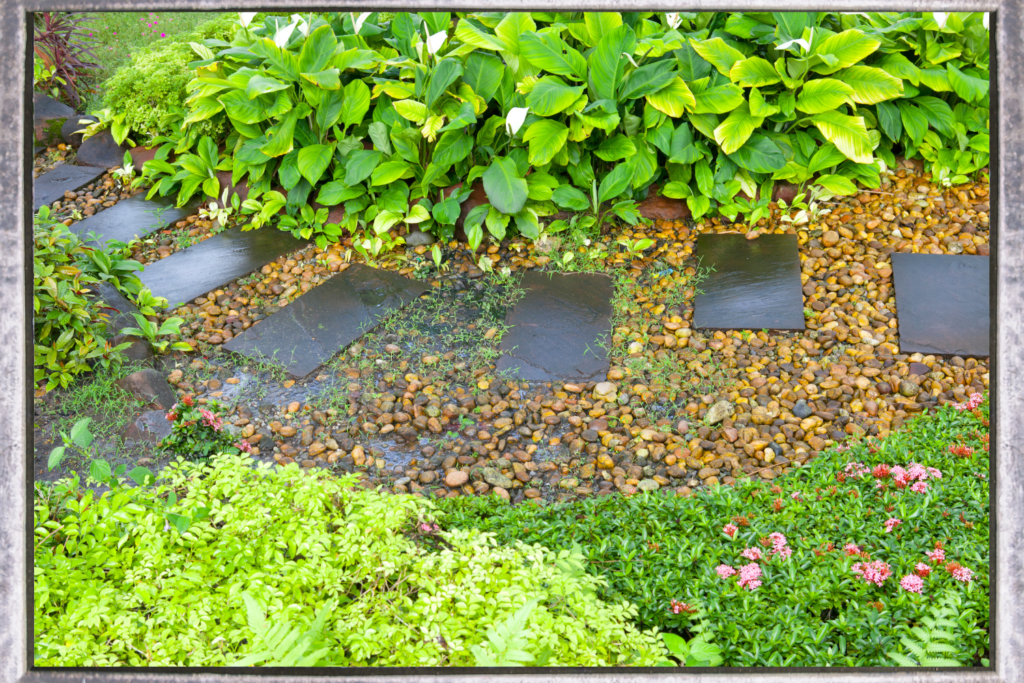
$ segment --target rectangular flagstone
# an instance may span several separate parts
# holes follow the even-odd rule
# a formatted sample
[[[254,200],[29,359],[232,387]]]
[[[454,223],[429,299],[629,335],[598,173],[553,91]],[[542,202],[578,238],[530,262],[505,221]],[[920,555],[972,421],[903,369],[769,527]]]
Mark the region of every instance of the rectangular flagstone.
[[[38,211],[43,205],[49,205],[58,200],[62,199],[66,191],[75,192],[97,179],[105,173],[106,169],[96,167],[61,164],[33,180],[33,212]]]
[[[712,268],[712,272],[696,286],[699,291],[694,303],[693,326],[698,329],[805,330],[805,320],[797,235],[764,235],[749,241],[743,234],[703,234],[698,236],[697,253],[702,268]]]
[[[422,283],[387,271],[379,270],[360,264],[353,265],[299,297],[277,312],[247,329],[224,344],[224,348],[260,361],[273,362],[284,367],[292,377],[300,378],[307,376],[345,347],[373,328],[389,313],[401,308],[428,290]]]
[[[608,349],[610,344],[613,285],[611,278],[600,274],[563,274],[526,272],[521,282],[527,293],[506,313],[506,324],[510,327],[499,346],[503,354],[496,363],[498,372],[508,371],[511,377],[532,381],[604,381],[609,366]]]
[[[84,239],[91,233],[95,236],[89,241],[99,245],[105,245],[108,241],[115,240],[126,243],[137,238],[141,238],[166,227],[189,216],[198,205],[199,201],[193,201],[181,208],[177,208],[173,197],[157,197],[152,200],[145,199],[145,191],[118,202],[114,205],[71,225],[69,229]]]
[[[196,298],[260,268],[284,254],[303,248],[308,242],[294,237],[289,233],[269,227],[244,232],[237,226],[146,266],[140,276],[143,283],[157,296],[166,298],[171,309]]]
[[[912,353],[988,357],[990,353],[990,266],[989,256],[892,253],[892,259],[900,349],[901,353]]]

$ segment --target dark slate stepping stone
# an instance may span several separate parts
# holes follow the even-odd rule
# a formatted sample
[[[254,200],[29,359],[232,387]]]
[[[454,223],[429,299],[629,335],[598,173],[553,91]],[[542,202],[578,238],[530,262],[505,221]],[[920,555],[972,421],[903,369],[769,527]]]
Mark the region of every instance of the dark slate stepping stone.
[[[892,259],[897,309],[900,352],[907,353],[988,357],[990,353],[990,265],[988,256],[893,253]]]
[[[309,242],[297,239],[288,233],[268,227],[244,232],[239,225],[145,267],[139,278],[156,296],[167,298],[171,310],[247,274],[259,269],[283,254],[303,248]]]
[[[66,191],[76,191],[94,181],[105,173],[105,169],[97,167],[62,164],[33,180],[33,210],[38,211],[42,206],[51,204],[55,201],[62,199]]]
[[[173,198],[156,198],[146,201],[144,192],[118,202],[113,206],[71,225],[70,230],[84,239],[91,231],[95,236],[91,243],[102,245],[111,240],[115,240],[127,243],[133,239],[144,237],[153,232],[166,227],[190,215],[199,202],[194,201],[181,208],[175,207]]]
[[[117,145],[109,128],[105,129],[81,143],[78,149],[76,157],[77,163],[81,165],[95,166],[106,169],[122,167],[125,153],[129,148],[125,145]]]
[[[428,290],[420,283],[387,271],[378,270],[359,264],[355,264],[296,299],[284,308],[225,343],[224,348],[258,360],[274,362],[283,366],[292,377],[299,378],[307,376],[345,347],[373,328],[389,313],[401,308]]]
[[[696,287],[703,292],[695,297],[693,327],[707,329],[743,329],[804,330],[805,322],[797,235],[765,235],[751,241],[741,234],[703,234],[698,237],[697,252],[702,268],[713,267],[713,272]]]
[[[33,127],[35,140],[45,142],[51,142],[59,140],[59,133],[60,125],[67,119],[75,115],[75,111],[68,106],[42,93],[34,93],[33,98]]]
[[[134,314],[139,312],[138,308],[118,291],[116,287],[108,282],[100,282],[90,287],[95,291],[93,297],[103,302],[105,312],[109,317],[107,321],[107,333],[112,336],[117,334],[126,327],[138,327],[138,321],[134,318]]]
[[[38,155],[46,150],[46,146],[40,146],[36,145],[38,146],[34,146],[33,152],[34,156],[38,156]]]
[[[557,274],[526,272],[521,283],[527,294],[506,314],[506,323],[511,328],[501,342],[500,349],[503,353],[497,364],[497,371],[509,371],[510,376],[531,381],[557,381],[561,380],[604,381],[609,366],[608,347],[610,342],[613,287],[611,278],[598,274]]]

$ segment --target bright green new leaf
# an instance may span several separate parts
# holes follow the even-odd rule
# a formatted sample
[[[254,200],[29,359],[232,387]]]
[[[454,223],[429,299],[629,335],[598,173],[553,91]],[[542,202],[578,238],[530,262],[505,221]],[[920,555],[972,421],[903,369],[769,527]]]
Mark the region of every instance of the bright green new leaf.
[[[616,100],[618,89],[628,62],[624,54],[632,54],[636,45],[636,38],[632,29],[626,25],[621,25],[604,34],[589,56],[590,72],[589,81],[594,89],[598,99]]]
[[[531,112],[539,116],[551,116],[566,109],[575,103],[584,90],[584,86],[570,86],[557,76],[545,76],[538,81],[527,98],[527,104]]]
[[[577,80],[586,78],[587,64],[583,56],[554,33],[529,33],[520,37],[520,53],[532,66],[556,75],[571,77]]]
[[[847,196],[855,194],[859,191],[852,181],[845,176],[832,174],[834,175],[823,175],[817,178],[813,183],[824,188],[833,194]]]
[[[817,114],[837,109],[841,105],[850,103],[854,91],[852,87],[841,81],[829,78],[825,78],[807,81],[801,89],[796,101],[796,108],[804,113]]]
[[[288,88],[290,84],[286,83],[274,78],[262,75],[257,75],[248,80],[245,90],[245,95],[251,100],[260,95],[281,90]]]
[[[463,74],[463,67],[461,62],[452,58],[447,58],[440,61],[432,71],[426,91],[426,104],[428,108],[432,108],[437,100],[444,94],[445,90]]]
[[[552,193],[552,201],[561,208],[576,211],[584,211],[590,208],[590,200],[585,193],[573,186],[568,184],[562,184]]]
[[[752,115],[757,116],[766,117],[774,115],[780,112],[781,108],[777,105],[768,103],[757,88],[751,88],[749,95],[749,106]]]
[[[373,150],[357,150],[349,154],[347,158],[346,169],[346,174],[344,179],[345,185],[351,187],[355,186],[368,178],[383,158],[383,154],[379,151]]]
[[[695,100],[694,114],[722,114],[730,112],[744,102],[743,89],[731,83],[727,83],[694,94]]]
[[[452,165],[466,158],[472,149],[474,139],[463,130],[451,130],[443,134],[438,140],[433,153],[432,162],[440,166],[447,166]]]
[[[363,195],[366,191],[360,186],[354,187],[350,187],[342,180],[327,182],[321,188],[319,193],[316,198],[316,202],[324,206],[333,206],[356,198]]]
[[[523,140],[529,144],[529,162],[535,166],[541,166],[549,163],[564,146],[567,140],[569,130],[565,124],[549,119],[542,119],[532,124],[523,135]]]
[[[507,157],[496,157],[482,177],[485,192],[490,203],[501,212],[507,214],[515,214],[522,210],[528,195],[528,189],[526,180],[520,177],[514,161]]]
[[[617,12],[584,12],[584,21],[590,36],[589,46],[593,46],[598,44],[602,38],[623,24],[621,14]]]
[[[675,64],[674,60],[664,59],[659,61],[644,65],[632,71],[623,83],[619,96],[620,100],[637,99],[656,92],[669,85],[677,77],[674,70]]]
[[[702,58],[713,65],[723,75],[728,77],[733,66],[736,62],[745,59],[745,55],[729,45],[721,38],[716,38],[700,41],[690,38],[689,43],[693,50]]]
[[[375,186],[387,185],[396,181],[404,177],[412,177],[412,166],[407,162],[399,160],[383,162],[373,170],[371,184]]]
[[[816,126],[825,138],[831,142],[851,160],[860,163],[869,163],[873,160],[871,139],[867,131],[863,118],[845,115],[835,111],[819,113],[811,118],[812,123]]]
[[[754,130],[760,126],[764,119],[760,117],[751,116],[748,104],[744,102],[730,113],[728,117],[713,131],[715,139],[726,154],[731,154],[743,146]]]
[[[987,78],[983,79],[967,74],[955,67],[952,63],[947,63],[947,70],[949,82],[955,93],[969,103],[981,103],[989,93],[989,82]]]
[[[627,163],[619,163],[605,176],[599,184],[598,193],[598,199],[600,203],[617,197],[623,193],[629,186],[632,180],[635,169],[633,166]]]
[[[672,118],[679,118],[687,111],[693,111],[696,106],[696,99],[684,81],[677,76],[659,91],[647,95],[646,100],[654,108]]]
[[[421,126],[425,121],[428,115],[428,110],[425,104],[411,100],[401,100],[393,102],[392,107],[404,118]]]
[[[370,101],[370,90],[362,80],[354,80],[344,87],[344,98],[342,106],[341,122],[346,127],[361,123],[369,109]]]
[[[823,57],[830,56],[835,60],[833,64],[821,64],[812,68],[815,72],[823,74],[831,74],[839,70],[856,64],[876,51],[880,45],[879,41],[869,37],[857,29],[850,29],[828,37],[817,46],[812,54]]]
[[[782,80],[770,62],[760,57],[755,56],[736,62],[732,67],[728,75],[732,81],[744,87],[761,87],[777,83]]]
[[[298,151],[297,166],[302,176],[309,182],[311,186],[315,186],[320,179],[330,163],[333,152],[333,145],[316,144],[305,147]]]
[[[685,199],[692,196],[692,192],[688,184],[677,181],[673,181],[666,184],[661,190],[661,194],[666,197],[676,199]]]
[[[293,148],[293,138],[295,126],[301,110],[296,108],[287,114],[284,120],[276,127],[277,129],[273,137],[265,144],[259,150],[269,157],[277,157],[289,153]]]
[[[618,161],[633,156],[636,152],[636,147],[631,139],[621,134],[619,134],[607,139],[594,151],[594,155],[605,161]]]
[[[853,101],[859,104],[875,104],[900,97],[903,93],[903,85],[901,80],[881,69],[859,65],[850,67],[836,74],[836,78],[853,90],[852,97]]]

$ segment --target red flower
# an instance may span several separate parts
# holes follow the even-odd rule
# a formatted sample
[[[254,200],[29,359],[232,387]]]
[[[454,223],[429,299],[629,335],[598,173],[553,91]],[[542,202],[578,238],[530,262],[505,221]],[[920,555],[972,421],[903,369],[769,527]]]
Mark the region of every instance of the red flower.
[[[873,476],[879,479],[883,479],[888,477],[890,473],[889,467],[885,464],[879,464],[874,467],[872,471]]]

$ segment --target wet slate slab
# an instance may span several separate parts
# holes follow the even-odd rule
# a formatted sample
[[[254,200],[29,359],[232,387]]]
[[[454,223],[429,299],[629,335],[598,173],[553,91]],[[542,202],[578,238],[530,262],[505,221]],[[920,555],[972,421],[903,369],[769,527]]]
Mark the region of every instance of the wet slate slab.
[[[764,235],[755,240],[748,240],[741,234],[708,234],[698,236],[697,253],[702,267],[714,269],[697,287],[702,292],[695,297],[693,320],[694,327],[700,329],[804,330],[805,326],[797,235]]]
[[[907,353],[988,357],[990,353],[990,265],[988,256],[893,253],[892,258],[896,300],[900,352]]]
[[[111,240],[126,242],[136,238],[141,238],[153,232],[164,228],[189,216],[198,205],[199,201],[193,201],[181,208],[175,207],[174,197],[146,199],[144,192],[118,202],[113,206],[72,224],[70,230],[84,238],[91,233],[95,234],[91,242],[102,245]]]
[[[598,274],[558,274],[527,272],[520,283],[527,293],[506,313],[506,323],[512,329],[503,337],[500,348],[503,354],[496,363],[498,372],[507,371],[512,377],[532,381],[556,381],[561,380],[604,381],[609,365],[607,348],[610,343],[613,285],[611,278]]]
[[[118,291],[112,284],[105,282],[100,282],[92,286],[95,297],[103,303],[103,312],[109,316],[107,322],[107,334],[113,336],[126,327],[138,327],[138,321],[134,318],[134,314],[139,312],[138,308]]]
[[[288,233],[271,228],[266,228],[244,232],[239,225],[145,267],[139,278],[157,296],[166,298],[171,308],[190,301],[238,278],[261,268],[281,255],[305,247],[309,242],[296,239]]]
[[[354,265],[293,301],[289,305],[225,343],[224,348],[251,358],[280,365],[294,378],[306,377],[342,349],[376,326],[388,313],[401,308],[428,290],[422,283],[385,271],[378,270],[359,264]]]
[[[38,177],[33,180],[33,210],[38,211],[42,206],[51,204],[55,201],[62,199],[66,191],[76,191],[94,181],[105,173],[105,169],[97,167],[62,164]]]

